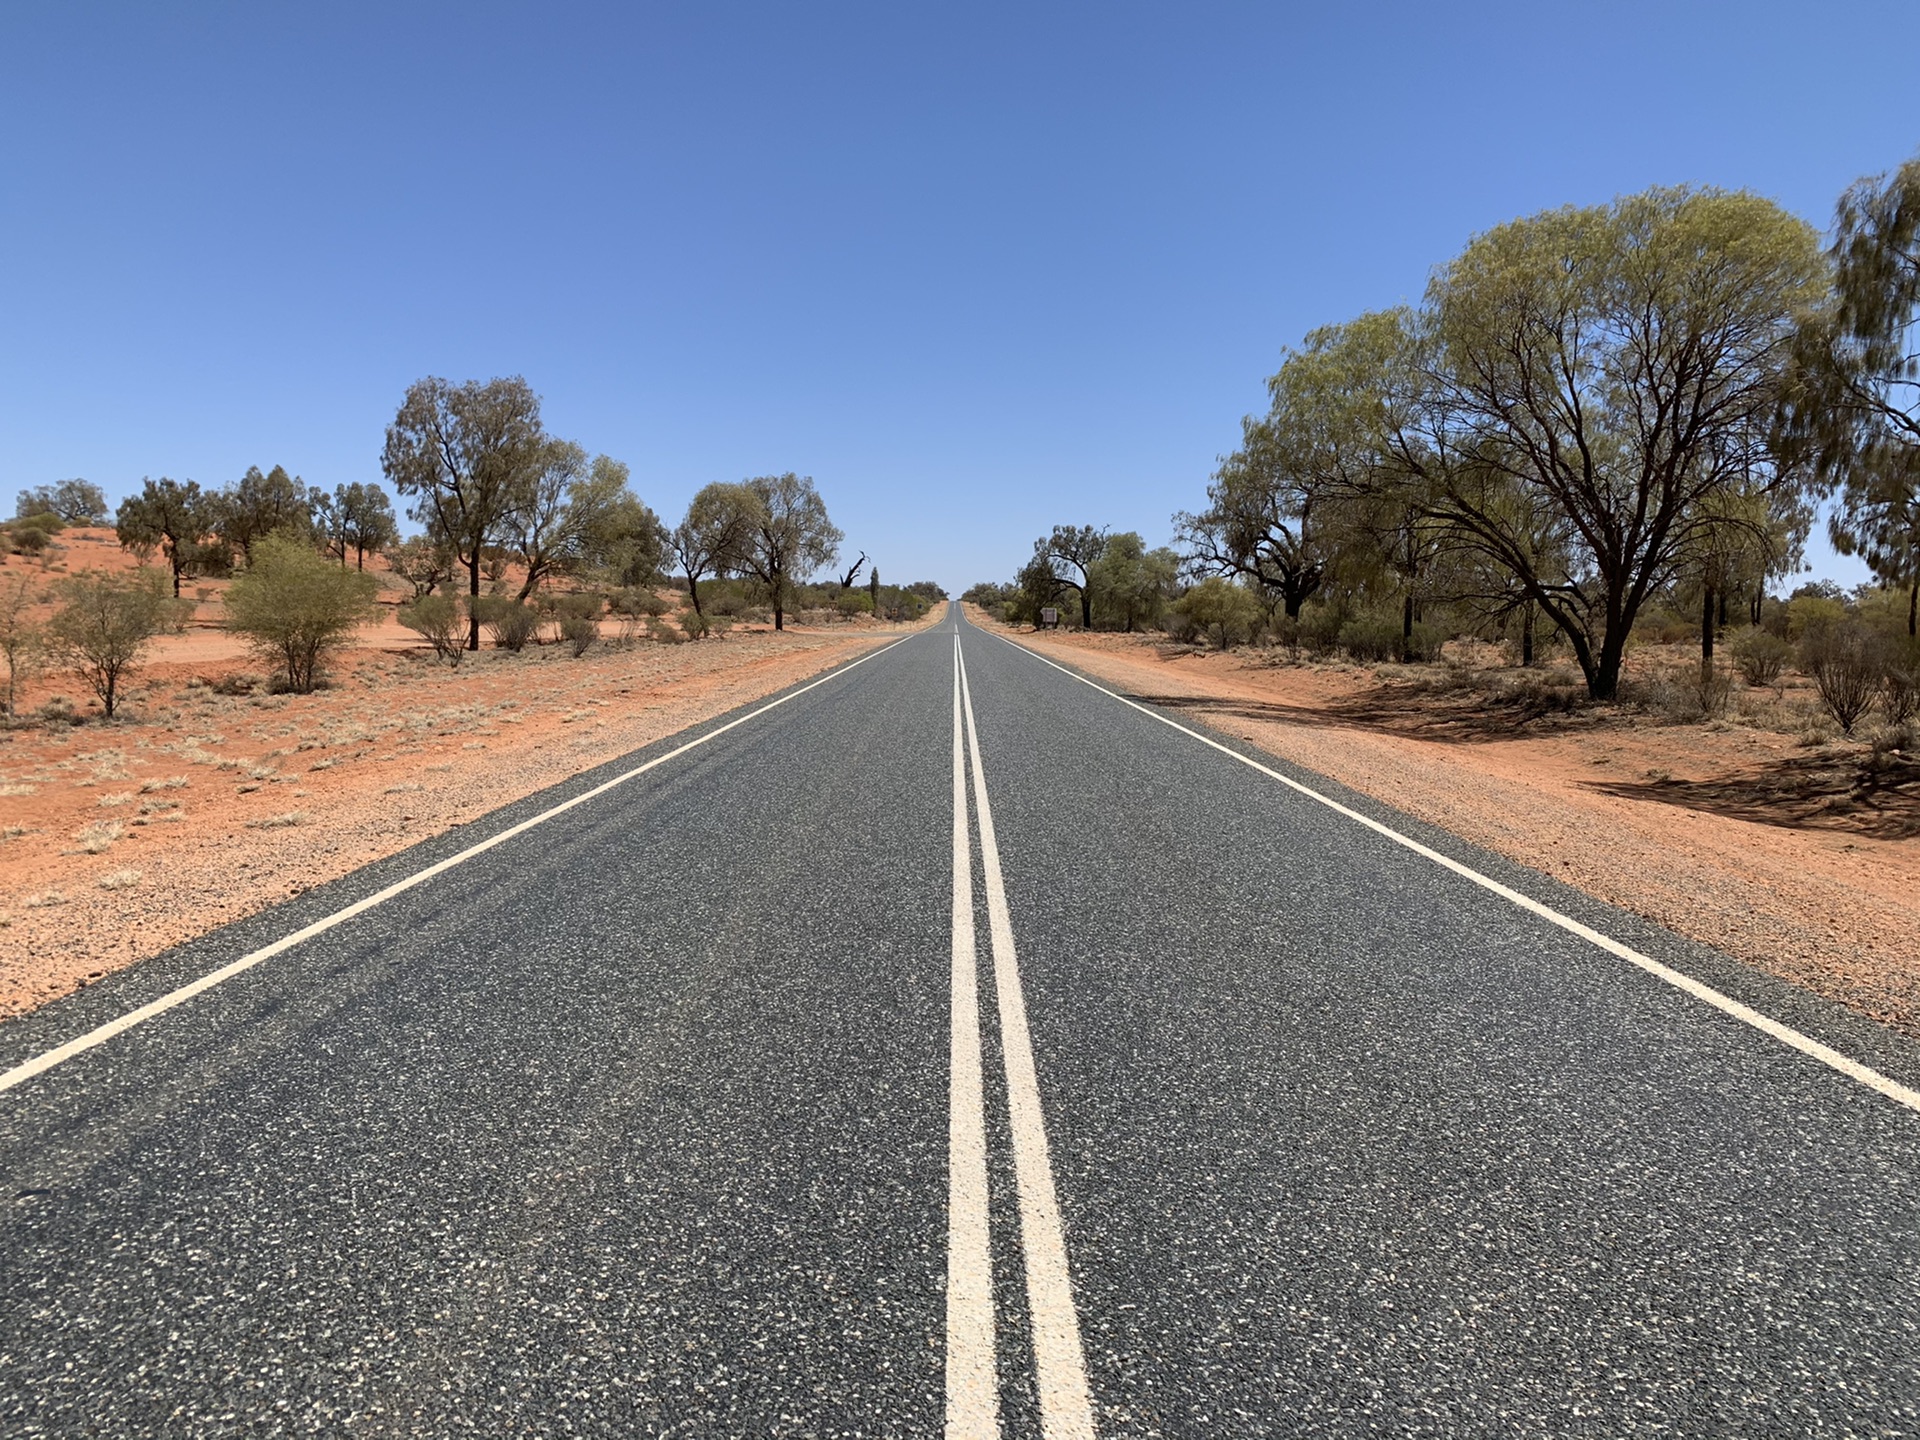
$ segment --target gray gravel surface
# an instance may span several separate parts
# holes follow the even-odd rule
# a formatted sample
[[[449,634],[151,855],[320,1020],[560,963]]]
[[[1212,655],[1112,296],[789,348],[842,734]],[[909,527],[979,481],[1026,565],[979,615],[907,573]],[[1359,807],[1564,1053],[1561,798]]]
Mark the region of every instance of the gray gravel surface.
[[[0,1097],[0,1435],[932,1435],[941,1425],[947,1114],[951,631],[936,629]],[[1920,1434],[1920,1117],[988,635],[962,632],[1022,965],[1090,1377],[1102,1432],[1111,1435],[1785,1436]],[[19,1061],[628,766],[621,761],[0,1028],[0,1067]],[[1405,822],[1441,848],[1896,1074],[1920,1071],[1912,1048],[1530,873]],[[988,1129],[1006,1433],[1037,1434],[998,1052],[988,1013]]]

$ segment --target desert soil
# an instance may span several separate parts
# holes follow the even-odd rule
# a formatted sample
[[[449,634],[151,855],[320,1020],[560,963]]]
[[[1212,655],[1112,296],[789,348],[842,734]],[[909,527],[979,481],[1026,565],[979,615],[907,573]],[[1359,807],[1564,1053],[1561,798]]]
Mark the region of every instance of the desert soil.
[[[690,643],[610,643],[576,659],[557,645],[511,654],[486,648],[449,669],[387,615],[333,666],[331,687],[309,695],[221,694],[215,684],[262,667],[234,636],[198,628],[165,640],[134,680],[124,721],[37,725],[0,732],[0,1015],[19,1013],[579,772],[778,690],[902,635],[904,626],[838,624],[815,630],[736,629],[723,638]],[[88,694],[74,676],[47,675],[24,697],[33,706],[58,693],[78,703]],[[101,544],[99,561],[116,564],[118,550]]]
[[[1920,1037],[1920,775],[1911,756],[1873,756],[1866,744],[1806,741],[1732,722],[1670,724],[1611,706],[1555,717],[1491,713],[1484,693],[1436,694],[1366,667],[1282,665],[1261,652],[1199,653],[1136,636],[1025,632],[1016,638],[1142,699],[1157,701],[1612,903]],[[975,609],[975,623],[1004,630]]]

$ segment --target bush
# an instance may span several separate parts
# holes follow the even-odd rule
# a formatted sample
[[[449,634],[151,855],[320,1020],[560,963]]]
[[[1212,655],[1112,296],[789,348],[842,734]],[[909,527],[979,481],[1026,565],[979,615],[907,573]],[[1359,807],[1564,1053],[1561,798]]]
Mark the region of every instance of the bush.
[[[1725,668],[1703,661],[1693,672],[1686,692],[1703,719],[1719,718],[1725,712],[1731,696],[1731,676]]]
[[[1732,641],[1729,650],[1744,682],[1752,688],[1775,686],[1793,648],[1782,638],[1764,629],[1754,628],[1744,632]]]
[[[1883,683],[1886,670],[1884,648],[1878,636],[1855,621],[1844,619],[1836,622],[1812,623],[1800,645],[1800,665],[1813,681],[1821,704],[1845,734],[1850,736],[1856,723],[1871,707]]]
[[[697,611],[687,610],[678,617],[679,623],[684,630],[686,639],[695,640],[703,638],[713,629],[715,621]],[[732,623],[723,619],[722,623]]]
[[[437,656],[458,666],[467,638],[467,630],[460,605],[453,596],[427,594],[399,607],[397,613],[399,623],[421,635],[433,648]]]
[[[22,523],[13,527],[10,532],[13,550],[17,554],[29,557],[38,557],[46,551],[52,541],[49,532],[32,525]]]
[[[170,577],[158,569],[141,567],[135,571],[109,574],[87,571],[55,584],[56,608],[47,628],[50,651],[79,671],[101,701],[106,717],[115,715],[121,683],[142,658],[155,636],[177,626],[178,608],[171,595]]]
[[[1188,591],[1174,603],[1173,610],[1192,626],[1194,632],[1213,642],[1221,649],[1247,642],[1265,619],[1265,611],[1256,597],[1244,587],[1217,577],[1210,577]]]
[[[505,596],[482,596],[476,603],[476,612],[498,647],[517,653],[533,638],[541,621],[540,613],[523,603]]]
[[[304,694],[313,691],[323,655],[342,646],[353,631],[375,619],[376,577],[334,565],[303,540],[289,533],[275,532],[255,542],[248,570],[232,582],[225,599],[229,628],[249,638],[257,652],[280,667],[286,690]]]
[[[1400,624],[1381,616],[1361,616],[1348,621],[1339,628],[1336,644],[1354,660],[1361,662],[1379,662],[1397,658],[1400,644]]]
[[[562,620],[560,628],[562,641],[568,645],[575,658],[583,656],[599,639],[598,620],[582,615],[566,615]]]
[[[1885,642],[1881,694],[1883,707],[1888,725],[1902,728],[1920,712],[1920,644],[1903,635],[1898,640]]]

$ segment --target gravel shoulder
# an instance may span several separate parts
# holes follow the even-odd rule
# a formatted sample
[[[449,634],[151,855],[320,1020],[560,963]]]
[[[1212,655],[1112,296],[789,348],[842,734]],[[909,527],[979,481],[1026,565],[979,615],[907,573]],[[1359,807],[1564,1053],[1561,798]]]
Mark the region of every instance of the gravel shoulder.
[[[1920,843],[1913,833],[1912,801],[1897,784],[1873,804],[1815,795],[1795,778],[1838,771],[1858,758],[1810,756],[1792,737],[1736,725],[1665,724],[1616,716],[1572,725],[1477,723],[1461,706],[1409,694],[1364,667],[1278,666],[1244,653],[1193,654],[1138,636],[1014,633],[969,607],[970,618],[1132,695],[1174,709],[1736,958],[1912,1035],[1920,1036]]]

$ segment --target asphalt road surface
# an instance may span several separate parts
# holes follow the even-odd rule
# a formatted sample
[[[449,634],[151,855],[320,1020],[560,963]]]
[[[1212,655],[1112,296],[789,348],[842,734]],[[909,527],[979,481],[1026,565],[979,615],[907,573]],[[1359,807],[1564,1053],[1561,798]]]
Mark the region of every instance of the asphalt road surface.
[[[1161,709],[1114,695],[955,617],[781,697],[628,757],[0,1028],[0,1435],[934,1436],[1900,1436],[1920,1434],[1920,1053],[1897,1037]]]

